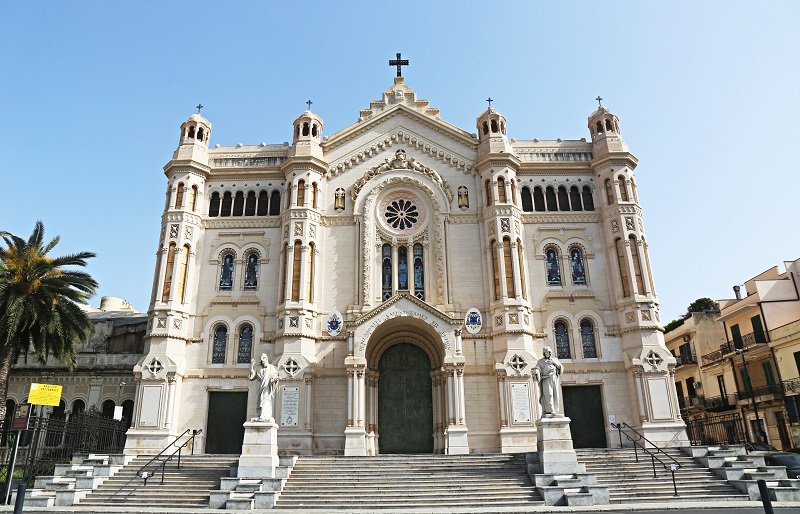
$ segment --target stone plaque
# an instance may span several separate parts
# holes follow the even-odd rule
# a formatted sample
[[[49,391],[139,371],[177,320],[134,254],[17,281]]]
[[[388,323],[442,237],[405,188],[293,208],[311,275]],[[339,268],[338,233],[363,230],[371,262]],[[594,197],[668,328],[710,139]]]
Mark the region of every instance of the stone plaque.
[[[160,413],[162,385],[145,385],[142,389],[142,404],[140,413],[139,426],[156,427],[158,424]]]
[[[669,402],[666,378],[648,378],[647,382],[652,410],[654,419],[660,419],[667,420],[672,418],[672,414]]]
[[[281,426],[298,426],[300,388],[296,386],[282,388],[281,403]]]
[[[528,383],[511,383],[511,392],[512,414],[513,423],[530,423],[532,415],[530,401],[530,392]]]

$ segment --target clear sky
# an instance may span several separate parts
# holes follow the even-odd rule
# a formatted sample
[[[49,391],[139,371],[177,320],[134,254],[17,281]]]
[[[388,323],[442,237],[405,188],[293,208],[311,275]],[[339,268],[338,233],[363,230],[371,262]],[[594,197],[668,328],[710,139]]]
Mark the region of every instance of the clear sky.
[[[212,144],[280,143],[291,139],[292,122],[311,98],[328,135],[355,121],[359,111],[391,84],[394,71],[386,63],[398,50],[412,63],[404,72],[407,82],[447,120],[471,132],[488,95],[507,117],[509,136],[521,139],[590,138],[585,122],[599,94],[620,119],[623,136],[639,160],[636,178],[664,322],[678,316],[696,297],[731,298],[731,287],[774,265],[800,257],[796,124],[800,123],[800,2],[744,2],[740,1],[598,2],[207,2],[196,0],[185,2],[140,1],[134,2],[5,2],[0,33],[0,138],[5,152],[1,162],[0,228],[26,237],[40,218],[49,234],[63,236],[55,254],[84,250],[97,252],[88,269],[100,282],[99,295],[122,296],[140,310],[148,308],[166,181],[162,169],[178,143],[178,128],[199,101],[213,124]]]

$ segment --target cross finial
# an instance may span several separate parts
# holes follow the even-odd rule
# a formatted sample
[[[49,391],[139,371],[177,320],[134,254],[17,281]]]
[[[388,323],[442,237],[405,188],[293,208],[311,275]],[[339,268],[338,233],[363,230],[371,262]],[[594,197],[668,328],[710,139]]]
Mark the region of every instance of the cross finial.
[[[311,106],[313,102],[310,99],[305,102],[307,105],[308,107],[309,112],[311,108]]]
[[[197,114],[200,114],[201,109],[204,107],[200,102],[196,107],[197,111]]]
[[[491,108],[491,104],[493,100],[491,97],[488,97],[486,100],[489,106],[489,108]]]
[[[390,60],[388,65],[397,67],[397,78],[402,76],[401,70],[401,66],[409,65],[409,60],[405,59],[401,59],[401,53],[396,53],[396,59]]]
[[[601,100],[602,102],[603,98],[599,96],[598,95],[596,99],[598,102],[599,107],[602,107]]]

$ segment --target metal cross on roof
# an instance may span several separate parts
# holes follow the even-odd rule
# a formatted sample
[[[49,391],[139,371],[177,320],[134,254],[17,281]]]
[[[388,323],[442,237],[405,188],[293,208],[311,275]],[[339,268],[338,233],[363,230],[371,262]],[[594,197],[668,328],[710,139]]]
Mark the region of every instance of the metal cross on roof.
[[[491,108],[491,104],[493,100],[491,97],[489,97],[485,100],[488,102],[489,108]]]
[[[310,99],[305,102],[308,106],[308,110],[312,109],[311,108],[311,106],[313,102]]]
[[[599,96],[598,95],[596,99],[598,102],[599,107],[602,107],[601,100],[602,102],[603,98]]]
[[[405,65],[409,65],[409,60],[405,59],[401,59],[401,53],[396,53],[396,59],[390,60],[388,65],[397,67],[397,77],[401,77],[402,75],[401,71],[401,67]]]
[[[196,106],[197,112],[197,114],[199,114],[201,110],[204,106],[200,103]]]

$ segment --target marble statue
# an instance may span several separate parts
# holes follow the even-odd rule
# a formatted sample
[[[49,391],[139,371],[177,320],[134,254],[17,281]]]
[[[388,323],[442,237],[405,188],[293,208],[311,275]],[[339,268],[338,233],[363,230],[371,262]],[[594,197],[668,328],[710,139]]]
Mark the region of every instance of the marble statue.
[[[552,348],[545,346],[543,349],[543,358],[538,360],[533,372],[534,376],[540,385],[540,403],[542,407],[542,417],[546,416],[551,417],[556,415],[556,412],[560,405],[559,390],[559,378],[563,370],[563,366],[556,358],[552,357]]]
[[[255,359],[251,361],[251,366],[248,378],[251,380],[260,379],[257,409],[257,417],[251,419],[254,421],[274,422],[273,411],[273,401],[277,388],[279,380],[279,376],[277,368],[269,362],[268,356],[263,352],[260,359],[260,369],[256,369]]]

